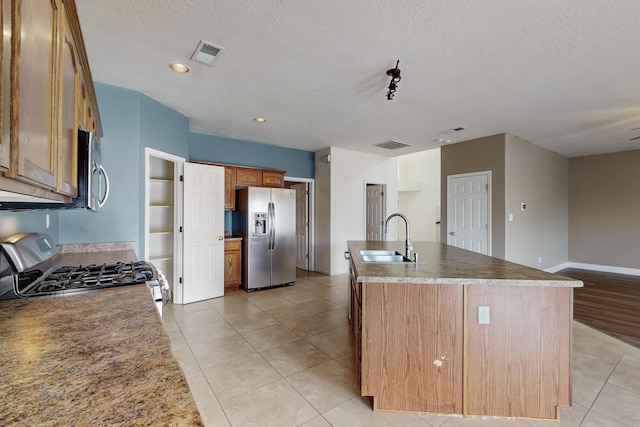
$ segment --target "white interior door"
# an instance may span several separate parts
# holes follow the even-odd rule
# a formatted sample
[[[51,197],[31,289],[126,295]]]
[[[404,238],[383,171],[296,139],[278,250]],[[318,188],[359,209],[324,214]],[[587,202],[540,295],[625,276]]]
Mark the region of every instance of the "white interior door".
[[[183,241],[184,245],[183,256],[183,302],[188,303],[223,296],[224,288],[224,167],[189,163],[184,164],[184,206]]]
[[[447,183],[448,202],[447,207],[447,244],[487,255],[491,255],[490,236],[491,223],[490,208],[490,171],[448,176]]]
[[[384,192],[384,185],[374,184],[366,184],[366,240],[371,241],[380,241],[384,240],[384,226],[383,224],[385,215]]]
[[[303,270],[309,270],[309,226],[308,203],[308,183],[298,183],[293,185],[289,188],[296,191],[296,240],[297,244],[296,267]]]

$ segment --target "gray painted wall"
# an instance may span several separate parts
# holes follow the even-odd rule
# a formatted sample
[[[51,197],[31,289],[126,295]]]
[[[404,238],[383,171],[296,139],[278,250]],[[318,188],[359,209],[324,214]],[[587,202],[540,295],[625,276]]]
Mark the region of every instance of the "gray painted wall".
[[[505,259],[505,134],[500,134],[445,146],[441,147],[441,241],[446,243],[447,239],[447,176],[457,174],[492,170],[492,256]]]
[[[59,240],[59,212],[54,210],[47,211],[10,212],[6,211],[0,211],[0,242],[15,234],[27,232],[40,232],[48,234],[56,244]],[[46,229],[46,216],[49,215],[49,221],[50,227]]]
[[[574,158],[569,159],[569,260],[573,262],[628,268],[640,268],[640,193],[640,149],[623,152]]]
[[[516,136],[506,134],[506,152],[505,205],[507,214],[506,231],[506,260],[542,269],[560,265],[568,260],[568,159],[558,154],[535,145]],[[523,212],[520,206],[524,201],[526,208]],[[508,221],[509,213],[513,214],[513,221]]]

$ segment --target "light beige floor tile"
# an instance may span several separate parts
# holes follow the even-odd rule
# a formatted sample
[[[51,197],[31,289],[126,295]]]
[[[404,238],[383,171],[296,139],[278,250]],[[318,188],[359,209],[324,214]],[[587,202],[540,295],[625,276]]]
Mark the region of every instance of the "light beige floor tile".
[[[225,337],[236,335],[238,334],[234,328],[225,321],[217,321],[219,322],[192,324],[186,324],[180,327],[185,338],[189,344],[210,341]]]
[[[591,408],[591,409],[601,414],[615,419],[620,422],[635,426],[640,426],[640,394],[632,392],[607,383]]]
[[[242,336],[236,335],[234,336],[226,337],[215,340],[202,343],[193,344],[191,347],[192,352],[200,367],[203,368],[226,362],[237,358],[251,355],[257,352]]]
[[[281,297],[277,296],[273,296],[266,294],[271,290],[265,290],[260,292],[251,294],[248,299],[251,303],[259,308],[264,311],[272,309],[284,307],[288,306],[293,305],[293,303]]]
[[[305,338],[308,342],[317,347],[331,357],[332,359],[340,357],[353,351],[353,341],[348,327],[343,327],[314,336]]]
[[[293,304],[297,304],[306,302],[314,300],[318,298],[317,296],[303,289],[298,289],[291,291],[282,294],[283,298],[293,303]]]
[[[457,427],[461,426],[478,427],[528,427],[525,421],[519,419],[499,418],[493,418],[489,417],[485,418],[467,418],[456,416],[451,416],[441,427]]]
[[[212,300],[206,300],[187,304],[168,304],[164,307],[169,309],[175,315],[205,310],[213,308]]]
[[[223,401],[221,405],[230,421],[232,426],[262,426],[266,427],[297,426],[318,417],[318,412],[298,393],[283,379],[250,391],[234,398]]]
[[[283,324],[293,332],[302,337],[312,336],[332,330],[337,329],[337,326],[330,322],[318,316],[314,315],[315,316],[302,317],[290,322],[283,322]]]
[[[221,402],[272,382],[282,377],[258,354],[253,355],[244,357],[202,369],[205,376],[215,394]]]
[[[218,401],[214,393],[202,372],[199,370],[196,372],[185,375],[190,389],[199,410],[200,412],[204,408],[214,405],[218,405]]]
[[[315,366],[330,360],[326,354],[304,340],[299,340],[264,351],[260,354],[284,377],[285,377],[308,368]]]
[[[392,426],[415,427],[430,427],[428,423],[415,414],[373,411],[369,399],[357,396],[338,406],[324,413],[323,415],[333,427],[381,427]]]
[[[294,322],[302,317],[308,316],[312,314],[305,311],[304,307],[302,307],[298,304],[285,307],[267,310],[265,311],[268,315],[282,323],[287,323]]]
[[[324,417],[320,416],[318,416],[310,421],[305,423],[300,426],[302,427],[333,427],[329,423]]]
[[[573,322],[573,347],[574,353],[590,355],[598,357],[600,360],[614,363],[618,362],[625,351],[628,347],[628,345],[616,339],[577,322]]]
[[[200,367],[197,362],[194,356],[189,347],[184,347],[171,352],[176,359],[177,359],[185,375],[196,372],[200,372]]]
[[[179,329],[177,330],[173,331],[168,331],[168,335],[170,339],[171,345],[171,350],[174,351],[179,349],[188,347],[187,341],[185,339],[181,331]]]
[[[629,346],[629,348],[622,358],[620,362],[607,382],[636,393],[640,393],[640,350]]]
[[[257,312],[253,312],[241,315],[229,316],[226,321],[240,333],[248,332],[264,328],[270,326],[278,324],[278,321],[269,316],[264,312],[261,311]]]
[[[353,372],[357,371],[356,370],[355,356],[353,352],[351,352],[335,359],[337,362],[344,366],[348,369]]]
[[[306,312],[306,316],[314,314],[323,313],[329,311],[335,310],[340,308],[340,306],[336,304],[322,298],[320,298],[305,302],[296,305]]]
[[[580,427],[637,427],[638,424],[631,425],[620,422],[614,419],[598,413],[594,411],[589,411],[583,422],[580,425]]]
[[[438,427],[443,426],[445,422],[449,420],[450,416],[443,415],[425,414],[418,413],[417,416],[426,421],[430,426],[434,427]]]
[[[193,312],[181,313],[177,313],[174,315],[176,323],[179,325],[191,324],[206,323],[211,323],[223,320],[219,313],[213,308]]]
[[[337,326],[340,327],[348,326],[349,324],[348,313],[348,309],[345,307],[340,307],[339,309],[333,310],[326,312],[316,314],[322,318],[327,320]]]
[[[331,360],[322,364],[297,373],[286,378],[295,389],[321,413],[323,413],[335,407],[357,395],[357,380],[354,373],[350,371],[335,361]]]
[[[225,414],[220,405],[217,402],[216,404],[199,410],[202,419],[204,423],[205,427],[232,427],[228,420]]]
[[[572,363],[573,372],[578,372],[586,376],[601,381],[603,384],[609,377],[622,357],[622,353],[617,360],[604,359],[592,354],[580,352],[573,352]]]
[[[560,417],[559,421],[555,420],[543,421],[545,420],[523,420],[528,424],[535,427],[579,427],[581,422],[585,417],[589,409],[574,402],[571,407],[560,407]]]
[[[260,329],[243,333],[242,335],[246,340],[255,350],[259,352],[285,344],[291,342],[298,340],[302,338],[292,332],[282,324],[277,323],[277,324]]]
[[[241,317],[250,313],[262,312],[262,310],[250,302],[246,299],[242,299],[241,301],[231,304],[227,305],[219,305],[215,310],[225,319]]]
[[[179,331],[179,328],[175,320],[175,319],[171,313],[167,313],[165,312],[162,316],[162,322],[164,327],[167,332]]]
[[[594,379],[586,376],[574,369],[572,373],[572,397],[574,402],[586,407],[590,408],[598,395],[604,386],[604,381]]]

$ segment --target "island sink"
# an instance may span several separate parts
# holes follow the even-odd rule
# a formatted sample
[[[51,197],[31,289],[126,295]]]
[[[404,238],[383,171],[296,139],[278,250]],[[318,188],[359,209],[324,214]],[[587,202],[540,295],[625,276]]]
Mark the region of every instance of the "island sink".
[[[363,262],[380,262],[405,263],[409,263],[413,261],[403,255],[397,251],[387,250],[361,250],[360,252]]]

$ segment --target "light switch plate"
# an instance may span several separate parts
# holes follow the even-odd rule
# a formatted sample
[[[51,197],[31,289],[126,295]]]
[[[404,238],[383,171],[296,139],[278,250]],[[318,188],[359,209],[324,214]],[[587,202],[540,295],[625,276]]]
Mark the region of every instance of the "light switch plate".
[[[490,323],[490,307],[488,306],[478,306],[478,324],[485,325],[491,324]]]

